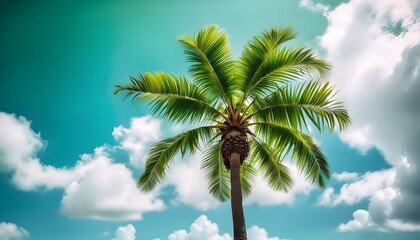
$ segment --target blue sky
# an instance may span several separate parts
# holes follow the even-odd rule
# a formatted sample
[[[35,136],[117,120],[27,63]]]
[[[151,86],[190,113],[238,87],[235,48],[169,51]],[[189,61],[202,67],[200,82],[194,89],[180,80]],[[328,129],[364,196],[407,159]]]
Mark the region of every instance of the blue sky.
[[[254,35],[272,26],[290,26],[296,29],[299,37],[290,44],[309,46],[334,65],[328,78],[340,91],[337,97],[345,103],[353,120],[353,126],[344,133],[324,134],[312,133],[329,159],[333,176],[325,189],[318,189],[296,174],[294,190],[286,194],[271,191],[258,177],[255,181],[254,192],[244,202],[249,240],[306,239],[420,239],[420,151],[420,108],[418,104],[420,93],[420,8],[416,0],[288,1],[125,1],[73,1],[11,2],[1,7],[0,75],[0,240],[17,239],[45,240],[52,239],[145,240],[162,239],[231,239],[232,231],[229,203],[219,203],[208,194],[205,180],[199,169],[199,154],[177,161],[166,181],[150,194],[137,191],[135,183],[142,171],[147,150],[153,142],[181,131],[187,126],[172,125],[146,111],[145,105],[133,105],[122,97],[112,95],[114,85],[139,72],[161,70],[186,75],[188,66],[177,38],[185,34],[191,34],[208,24],[219,24],[229,34],[234,56],[238,57],[244,44]]]

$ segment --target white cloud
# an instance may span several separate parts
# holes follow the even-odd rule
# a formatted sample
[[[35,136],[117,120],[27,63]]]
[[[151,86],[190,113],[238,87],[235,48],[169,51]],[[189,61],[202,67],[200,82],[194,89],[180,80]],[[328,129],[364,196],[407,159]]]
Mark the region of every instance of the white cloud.
[[[341,182],[342,181],[349,181],[356,180],[358,177],[358,173],[354,172],[347,172],[345,171],[341,173],[333,173],[332,178],[336,180]]]
[[[176,196],[175,203],[180,203],[192,206],[200,210],[204,211],[218,207],[221,203],[210,194],[208,188],[207,180],[204,173],[200,168],[200,163],[202,158],[200,154],[197,154],[181,161],[178,161],[175,163],[172,171],[168,171],[166,183],[162,184],[170,184],[175,186],[175,190]]]
[[[318,199],[317,204],[321,206],[331,206],[333,201],[334,193],[334,188],[330,187],[326,188]]]
[[[171,202],[177,204],[181,203],[195,208],[204,211],[218,207],[220,203],[218,200],[211,196],[208,190],[206,178],[200,168],[200,164],[202,157],[200,153],[187,157],[181,160],[179,156],[175,156],[175,162],[172,168],[167,170],[167,174],[166,179],[157,187],[160,188],[173,184],[176,197]],[[144,147],[157,141],[161,135],[161,121],[148,117],[132,118],[129,129],[121,125],[113,129],[113,135],[116,140],[120,142],[120,148],[128,150],[130,154],[130,163],[134,165],[140,165],[142,168],[147,154]],[[184,130],[186,126],[180,125],[173,125],[168,131],[173,134],[179,134],[179,131]]]
[[[334,189],[330,187],[325,190],[318,200],[318,205],[327,206],[335,206],[341,204],[346,204],[351,205],[356,204],[365,199],[369,200],[368,210],[358,209],[353,214],[353,219],[346,223],[340,224],[338,228],[339,232],[354,231],[381,231],[385,232],[392,231],[420,231],[420,224],[405,222],[394,217],[393,213],[395,201],[402,198],[398,188],[395,187],[396,175],[395,168],[390,169],[364,174],[359,180],[343,185],[338,194],[334,194]]]
[[[153,143],[159,139],[161,135],[161,121],[153,118],[149,116],[144,117],[132,118],[130,123],[130,127],[126,128],[122,125],[115,127],[112,133],[113,137],[120,143],[119,147],[128,151],[129,153],[129,159],[131,164],[138,167],[143,167],[145,162],[146,147]]]
[[[373,172],[369,172],[360,177],[360,180],[344,184],[341,188],[339,193],[337,194],[334,193],[334,189],[330,187],[326,189],[318,200],[318,204],[324,206],[335,206],[341,204],[345,204],[352,205],[358,203],[362,200],[369,198],[376,192],[391,186],[394,184],[396,175],[394,169],[385,170]]]
[[[350,146],[359,150],[361,154],[365,154],[368,150],[374,147],[374,142],[371,135],[370,127],[371,126],[368,125],[361,127],[354,127],[350,130],[352,131],[347,131],[343,132],[340,136],[342,140],[348,144]]]
[[[174,163],[166,173],[166,179],[160,184],[158,188],[162,188],[169,185],[174,185],[175,199],[171,199],[173,204],[184,204],[195,208],[204,211],[217,208],[221,203],[210,194],[208,190],[208,183],[204,173],[200,168],[202,157],[202,153],[200,153],[180,159],[179,155],[175,157]],[[130,162],[134,164],[132,158],[142,161],[137,163],[144,164],[145,157],[147,153],[143,150],[145,145],[157,140],[160,136],[160,131],[161,122],[150,117],[143,117],[141,118],[133,118],[130,127],[126,128],[121,125],[113,129],[113,135],[116,140],[120,142],[120,148],[129,150],[130,154]],[[253,191],[245,200],[245,204],[271,205],[292,204],[298,194],[308,195],[315,187],[304,179],[306,178],[298,174],[296,168],[292,167],[292,171],[294,180],[294,187],[289,193],[275,191],[270,188],[262,177],[258,177],[255,179]],[[168,131],[174,134],[178,134],[180,130],[187,130],[178,125],[171,127]],[[148,132],[143,131],[148,128]]]
[[[232,239],[229,234],[224,234],[220,236],[219,231],[217,224],[210,221],[205,215],[201,215],[191,224],[189,233],[185,230],[178,230],[168,236],[168,240],[225,240],[230,240]]]
[[[19,227],[15,224],[13,223],[1,222],[0,225],[0,240],[23,239],[22,238],[30,237],[28,231],[21,227]]]
[[[372,231],[372,230],[385,232],[396,231],[420,231],[420,225],[411,223],[404,222],[398,219],[391,219],[392,209],[392,200],[396,198],[398,194],[395,190],[396,189],[388,188],[383,190],[375,192],[371,199],[368,209],[368,211],[360,209],[355,211],[353,214],[353,219],[348,222],[344,224],[343,223],[339,225],[338,230],[342,232],[351,231]]]
[[[218,225],[210,221],[205,215],[202,215],[196,219],[191,225],[189,231],[183,229],[175,231],[168,236],[168,240],[232,240],[232,237],[226,233],[221,235],[219,232]],[[262,228],[255,225],[248,229],[247,228],[247,233],[248,239],[255,240],[281,240],[277,237],[268,237],[267,231],[263,228]]]
[[[376,147],[393,167],[387,172],[394,172],[395,179],[383,181],[368,179],[375,176],[368,172],[359,181],[344,185],[338,194],[334,194],[334,190],[330,188],[326,190],[319,200],[319,204],[353,204],[363,199],[369,199],[369,210],[356,210],[353,220],[339,226],[340,231],[359,230],[394,231],[417,231],[420,223],[420,208],[418,204],[420,197],[419,185],[420,177],[419,171],[420,165],[420,129],[418,124],[420,120],[420,109],[418,103],[420,99],[420,32],[419,11],[416,0],[352,0],[337,7],[328,13],[327,18],[329,24],[325,33],[319,38],[321,46],[326,50],[328,60],[334,65],[330,78],[340,91],[339,98],[345,102],[353,121],[353,125],[347,132],[340,135],[343,141],[363,152]],[[384,191],[395,193],[392,199],[381,197]],[[363,183],[371,184],[364,189]]]
[[[30,126],[30,122],[23,117],[17,117],[13,115],[0,112],[0,171],[12,173],[12,181],[17,188],[27,191],[41,189],[49,190],[54,188],[65,189],[64,195],[61,204],[61,211],[65,214],[76,217],[100,219],[106,220],[141,219],[143,212],[160,211],[165,207],[162,200],[158,198],[158,192],[142,193],[137,189],[136,182],[130,170],[124,164],[115,164],[108,154],[109,147],[105,146],[95,149],[95,154],[84,154],[78,162],[71,168],[58,168],[48,165],[43,165],[36,156],[45,147],[45,143],[39,134],[34,133]]]
[[[310,10],[315,12],[319,12],[323,13],[323,15],[327,16],[330,9],[330,7],[326,5],[319,3],[315,3],[311,0],[301,0],[299,4],[300,7],[306,8]]]
[[[128,220],[141,219],[144,212],[156,211],[160,211],[164,209],[164,202],[158,198],[158,192],[145,193],[141,192],[137,189],[136,182],[133,178],[131,172],[124,164],[114,164],[102,147],[96,150],[94,155],[84,154],[81,161],[76,165],[75,170],[86,169],[82,177],[76,181],[74,181],[66,187],[64,195],[61,202],[61,212],[71,216],[87,218],[109,220]]]
[[[370,216],[369,212],[365,210],[359,209],[360,210],[356,210],[353,214],[354,219],[349,221],[348,223],[339,225],[338,230],[342,232],[348,231],[363,230],[374,229],[374,224]]]
[[[23,117],[17,117],[14,115],[0,112],[0,171],[12,173],[12,181],[18,189],[28,191],[43,188],[48,189],[63,188],[76,177],[72,171],[65,168],[59,169],[49,165],[43,165],[36,156],[45,146],[46,142],[42,140],[40,134],[35,133],[30,127],[31,123]]]
[[[280,238],[276,237],[268,237],[268,235],[267,231],[263,228],[253,225],[252,227],[247,230],[247,236],[249,239],[256,240],[280,240]]]
[[[173,201],[176,203],[180,203],[191,206],[200,210],[204,211],[218,207],[221,203],[209,193],[207,180],[204,173],[200,168],[200,162],[203,157],[199,154],[195,154],[195,155],[176,162],[167,174],[167,178],[162,185],[171,185],[175,186],[176,199]],[[244,199],[244,204],[248,205],[255,204],[262,206],[274,205],[291,204],[293,203],[297,195],[308,195],[315,187],[305,179],[305,177],[297,173],[297,169],[292,166],[290,167],[294,181],[294,188],[288,192],[278,191],[272,190],[261,176],[258,176],[254,179],[252,193]],[[190,180],[194,178],[194,182]]]
[[[123,226],[119,227],[118,228],[115,233],[115,238],[111,239],[114,240],[135,240],[136,229],[135,228],[132,224],[128,224],[127,226]]]
[[[338,230],[343,232],[346,231],[357,231],[362,230],[366,231],[373,230],[386,232],[393,231],[420,231],[420,224],[404,222],[399,219],[393,218],[392,214],[393,208],[393,201],[399,197],[400,193],[395,189],[390,187],[378,191],[374,193],[370,199],[370,202],[368,207],[368,211],[364,210],[359,210],[355,211],[353,215],[354,219],[345,224],[339,224]]]
[[[294,202],[296,195],[308,195],[315,187],[311,183],[306,180],[304,176],[298,173],[296,167],[288,166],[291,171],[294,183],[293,187],[289,192],[279,191],[275,191],[270,187],[268,185],[266,181],[262,176],[258,175],[255,180],[253,186],[252,192],[244,201],[245,204],[256,204],[260,206],[278,205],[287,204],[291,204]]]
[[[414,1],[408,0],[399,1],[387,0],[356,0],[337,6],[328,17],[329,25],[326,31],[320,38],[320,43],[327,51],[327,58],[333,65],[331,80],[340,90],[340,98],[346,103],[353,121],[353,126],[342,137],[347,143],[364,151],[372,147],[376,147],[382,151],[391,163],[396,163],[402,153],[402,146],[414,127],[417,132],[418,109],[406,109],[416,100],[419,78],[417,47],[413,47],[419,42],[420,32],[420,23],[414,21],[419,17],[415,15]],[[385,30],[401,22],[405,32],[397,35]]]

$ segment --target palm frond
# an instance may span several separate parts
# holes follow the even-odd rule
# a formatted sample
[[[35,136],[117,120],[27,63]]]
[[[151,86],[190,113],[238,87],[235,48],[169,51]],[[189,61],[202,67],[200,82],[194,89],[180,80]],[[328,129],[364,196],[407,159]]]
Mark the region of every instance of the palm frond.
[[[205,92],[182,76],[177,76],[162,72],[153,73],[147,72],[143,74],[139,74],[139,78],[130,77],[130,82],[121,85],[117,85],[114,94],[125,92],[127,97],[132,97],[134,102],[148,101],[153,114],[157,114],[174,122],[182,123],[189,122],[201,122],[204,120],[216,118],[228,118],[210,105],[210,99]]]
[[[259,163],[259,169],[263,174],[270,187],[275,190],[282,190],[287,191],[291,189],[293,184],[293,180],[290,175],[290,172],[287,166],[283,165],[280,160],[275,158],[275,153],[276,151],[260,140],[253,136],[251,143],[252,148],[252,152],[251,159]]]
[[[305,171],[307,179],[321,187],[325,187],[325,183],[330,177],[330,172],[328,163],[326,158],[318,146],[310,136],[295,129],[270,123],[260,123],[252,123],[257,126],[255,127],[256,135],[264,141],[267,145],[276,150],[275,155],[282,159],[284,159],[289,153],[292,162],[295,162],[300,172]]]
[[[230,178],[229,173],[223,164],[223,160],[222,160],[220,148],[220,143],[215,143],[206,150],[203,154],[203,159],[201,163],[201,168],[205,173],[208,180],[208,184],[209,190],[212,195],[219,200],[223,202],[230,199]]]
[[[167,138],[152,145],[148,154],[144,171],[140,178],[138,185],[142,190],[149,191],[153,189],[155,185],[161,181],[165,176],[165,169],[179,151],[183,157],[187,152],[194,153],[199,147],[200,141],[207,142],[214,133],[214,128],[210,126],[204,126],[181,133],[173,137]]]
[[[274,50],[284,43],[295,38],[297,34],[289,27],[280,27],[278,28],[271,28],[270,30],[266,30],[261,33],[248,42],[243,51],[239,62],[239,66],[238,79],[237,79],[241,84],[240,91],[245,92],[247,84],[253,77],[261,66],[267,56]]]
[[[267,122],[276,123],[282,125],[287,125],[293,128],[302,129],[303,126],[309,129],[305,118],[308,118],[320,132],[326,125],[331,133],[337,125],[341,131],[345,129],[351,123],[349,115],[343,104],[334,98],[336,93],[333,86],[330,86],[328,82],[323,84],[313,81],[280,89],[266,98],[260,99],[256,99],[253,103],[254,113],[249,114],[248,119],[254,117],[257,122]]]
[[[272,50],[266,57],[261,65],[255,73],[252,79],[248,81],[244,96],[254,98],[261,98],[271,93],[279,84],[301,79],[311,79],[316,80],[320,78],[326,71],[330,69],[329,65],[323,60],[318,58],[311,50],[303,47],[299,48],[290,48],[282,47],[284,48]]]
[[[192,37],[186,36],[179,40],[184,46],[188,61],[192,63],[189,69],[189,72],[193,78],[194,82],[202,91],[210,93],[211,99],[212,101],[216,101],[221,98],[231,109],[231,101],[233,97],[235,88],[232,83],[235,63],[232,59],[231,54],[231,50],[226,33],[216,25],[212,25],[204,28],[196,35]]]
[[[240,169],[240,176],[242,193],[243,197],[247,197],[251,192],[252,190],[253,182],[257,173],[257,171],[254,166],[254,164],[249,161],[244,161]]]
[[[216,143],[211,146],[204,152],[201,167],[204,171],[208,180],[208,184],[209,190],[212,195],[219,200],[223,202],[230,199],[230,175],[229,171],[225,168],[221,154],[220,147],[220,143]],[[251,192],[252,188],[252,183],[256,175],[256,171],[253,165],[247,161],[242,164],[240,169],[241,173],[240,173],[242,193],[244,197],[248,196]]]

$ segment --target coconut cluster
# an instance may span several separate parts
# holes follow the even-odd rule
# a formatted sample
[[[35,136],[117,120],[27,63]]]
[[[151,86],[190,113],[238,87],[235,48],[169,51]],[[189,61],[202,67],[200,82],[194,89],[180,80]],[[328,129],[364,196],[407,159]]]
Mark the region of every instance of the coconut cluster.
[[[241,133],[238,131],[232,131],[224,137],[221,147],[222,159],[223,157],[224,164],[227,169],[230,169],[230,164],[229,157],[230,157],[232,153],[237,152],[236,153],[240,154],[240,159],[241,165],[248,155],[250,150],[249,143],[248,143],[246,135]]]

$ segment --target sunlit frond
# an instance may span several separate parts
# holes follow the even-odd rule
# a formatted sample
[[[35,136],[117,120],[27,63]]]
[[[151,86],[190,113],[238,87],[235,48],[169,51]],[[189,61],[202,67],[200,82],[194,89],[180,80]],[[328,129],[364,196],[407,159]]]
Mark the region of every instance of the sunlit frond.
[[[244,161],[240,169],[240,177],[241,183],[242,195],[245,197],[249,195],[251,193],[253,185],[253,182],[257,173],[257,170],[254,165],[255,165],[255,163],[248,161]]]
[[[134,102],[140,102],[144,101],[148,102],[153,114],[161,115],[169,120],[177,123],[192,122],[201,122],[205,120],[224,117],[219,111],[210,105],[210,101],[207,93],[192,83],[182,76],[177,76],[161,72],[153,73],[147,72],[143,74],[139,74],[138,78],[131,77],[129,82],[122,85],[117,85],[114,94],[125,92],[127,97],[132,97]]]
[[[223,202],[230,199],[230,172],[226,168],[223,163],[220,150],[220,143],[215,143],[204,152],[201,167],[204,171],[208,180],[209,191],[214,197]],[[252,189],[252,183],[256,174],[256,171],[252,163],[248,161],[243,163],[240,170],[241,174],[240,173],[242,192],[243,196],[246,196],[250,194]]]
[[[201,167],[204,171],[208,180],[208,184],[209,190],[212,195],[219,200],[223,202],[230,199],[230,176],[228,171],[223,164],[223,161],[221,156],[220,147],[220,143],[216,143],[211,146],[207,148],[207,149],[203,154],[203,159],[201,165]]]
[[[240,90],[243,92],[245,92],[247,84],[253,77],[256,73],[261,65],[264,61],[267,55],[268,55],[282,44],[296,37],[296,35],[292,28],[286,27],[284,28],[280,27],[278,28],[271,28],[270,30],[266,30],[261,33],[248,42],[243,51],[239,63],[239,69],[237,81],[241,83]]]
[[[185,52],[187,56],[187,60],[192,64],[189,69],[189,72],[193,78],[195,84],[205,92],[209,92],[212,102],[218,99],[222,100],[231,107],[231,101],[233,97],[235,88],[232,81],[233,79],[235,68],[235,63],[232,59],[231,54],[231,50],[227,36],[224,30],[215,25],[211,25],[202,29],[192,37],[190,36],[185,36],[179,40],[185,47]]]
[[[300,172],[304,171],[308,179],[319,186],[324,187],[326,182],[330,177],[330,172],[328,163],[326,158],[318,146],[310,136],[295,129],[270,123],[254,123],[256,135],[264,141],[273,149],[275,149],[275,155],[282,159],[290,154],[292,162],[295,162]]]
[[[251,113],[248,118],[255,117],[257,122],[266,122],[277,123],[281,125],[287,125],[293,128],[302,129],[303,126],[307,128],[307,118],[311,121],[317,129],[321,131],[326,125],[332,133],[336,126],[341,130],[345,129],[350,123],[350,118],[343,104],[335,99],[335,94],[334,87],[329,85],[329,83],[322,84],[314,81],[278,89],[278,91],[263,99],[256,99],[253,103],[253,107],[254,113]]]
[[[280,159],[276,159],[276,150],[273,149],[265,143],[254,136],[251,142],[252,152],[251,159],[255,159],[252,161],[258,162],[259,168],[266,180],[270,187],[276,190],[281,190],[286,191],[290,190],[293,184],[293,181],[290,175],[289,169],[281,163]]]
[[[272,50],[265,58],[263,62],[253,76],[247,83],[245,90],[245,97],[258,98],[264,97],[273,92],[277,88],[279,84],[301,79],[311,79],[316,80],[320,78],[330,67],[324,60],[320,59],[309,49],[303,47],[299,48],[289,48],[283,47],[283,48]]]
[[[187,152],[194,153],[199,147],[200,141],[207,142],[214,134],[214,128],[207,126],[201,127],[184,132],[173,137],[167,138],[152,145],[149,151],[146,162],[145,169],[139,180],[138,185],[142,190],[149,191],[153,189],[155,185],[161,181],[165,176],[165,169],[179,151],[183,157]]]

